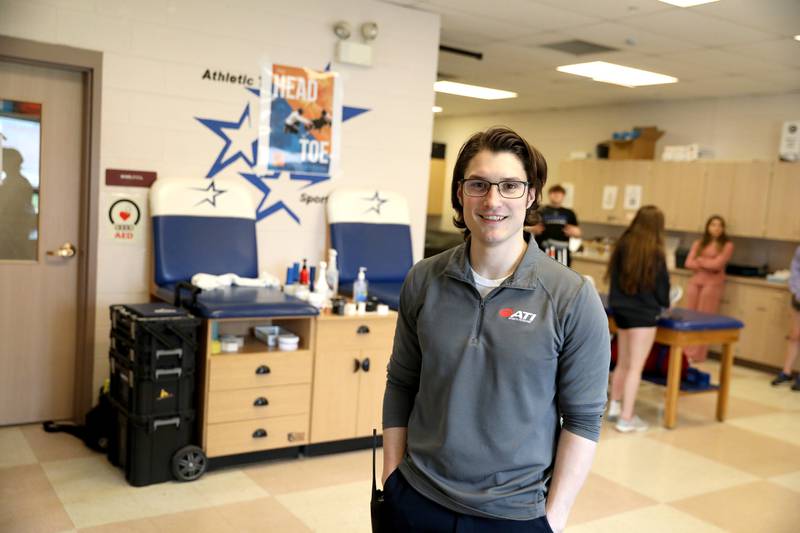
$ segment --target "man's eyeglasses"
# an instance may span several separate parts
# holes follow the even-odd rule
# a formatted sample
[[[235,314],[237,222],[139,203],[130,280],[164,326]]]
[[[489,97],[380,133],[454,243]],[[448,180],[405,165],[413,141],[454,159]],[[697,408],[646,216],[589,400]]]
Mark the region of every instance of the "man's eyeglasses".
[[[467,196],[476,197],[482,197],[487,195],[492,186],[497,186],[499,192],[502,197],[509,199],[516,199],[522,197],[525,193],[529,184],[524,181],[504,181],[496,183],[490,182],[486,180],[477,178],[462,179],[462,190]]]

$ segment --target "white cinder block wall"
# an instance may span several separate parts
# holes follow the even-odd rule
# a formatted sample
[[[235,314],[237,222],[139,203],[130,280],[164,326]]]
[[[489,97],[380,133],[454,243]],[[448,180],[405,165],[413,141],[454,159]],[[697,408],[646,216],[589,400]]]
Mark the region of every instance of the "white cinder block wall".
[[[301,194],[324,197],[336,186],[359,186],[392,189],[406,195],[411,207],[414,259],[422,258],[432,125],[433,83],[435,79],[439,36],[439,16],[367,0],[235,0],[228,2],[207,0],[0,0],[0,34],[103,52],[100,170],[115,168],[158,171],[159,180],[177,176],[205,178],[223,145],[223,140],[197,121],[196,117],[237,122],[248,102],[256,113],[258,101],[241,85],[201,79],[206,69],[258,77],[260,62],[266,59],[278,63],[322,69],[333,60],[335,41],[331,26],[340,19],[353,25],[353,39],[359,40],[358,26],[365,21],[378,22],[379,34],[373,45],[374,66],[370,69],[333,63],[331,68],[342,75],[345,105],[370,110],[343,124],[341,176],[301,191],[302,184],[282,178],[269,186],[301,217],[300,225],[282,211],[258,222],[260,268],[282,276],[288,263],[304,257],[316,263],[322,256],[325,243],[324,203],[301,204]],[[109,303],[147,301],[149,281],[149,231],[146,189],[107,187],[103,184],[98,215],[100,224],[95,362],[95,391],[107,374]],[[104,222],[108,205],[118,194],[134,198],[144,210],[140,238],[133,244],[114,243]],[[251,170],[241,159],[214,176],[221,185],[228,180],[243,180],[237,173]],[[252,131],[236,138],[243,146],[254,133],[258,116],[253,115]],[[263,197],[252,187],[256,202]]]
[[[655,157],[659,158],[664,145],[697,143],[713,150],[715,159],[726,160],[776,160],[781,128],[784,121],[797,119],[800,114],[800,93],[779,95],[647,102],[628,105],[608,105],[538,112],[436,118],[434,125],[434,141],[446,143],[446,182],[442,213],[451,213],[449,190],[455,158],[462,143],[474,132],[498,124],[509,126],[517,131],[542,152],[548,163],[549,172],[548,183],[558,183],[559,162],[568,158],[570,151],[588,151],[594,154],[596,144],[611,137],[612,132],[630,129],[635,126],[655,125],[666,132],[657,144]],[[455,231],[448,216],[442,216],[441,230]]]

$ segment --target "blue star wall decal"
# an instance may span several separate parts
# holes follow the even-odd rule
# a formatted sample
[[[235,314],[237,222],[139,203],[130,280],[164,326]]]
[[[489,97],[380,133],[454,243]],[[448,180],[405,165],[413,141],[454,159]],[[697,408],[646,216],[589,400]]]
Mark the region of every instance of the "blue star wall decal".
[[[388,202],[388,199],[380,198],[378,190],[372,197],[368,198],[362,198],[370,202],[375,202],[375,204],[364,212],[368,213],[371,211],[375,211],[380,216],[380,210],[382,205]]]
[[[212,180],[208,186],[204,188],[192,188],[192,190],[203,191],[208,193],[205,198],[198,202],[195,206],[197,206],[207,202],[214,207],[216,207],[216,198],[220,195],[226,192],[227,190],[217,189],[213,180]]]
[[[257,174],[257,150],[258,140],[255,132],[256,139],[246,145],[246,149],[230,149],[235,142],[224,130],[229,130],[236,132],[241,130],[246,120],[249,127],[251,118],[249,102],[237,122],[194,117],[201,123],[225,141],[223,146],[206,177],[211,178],[237,161],[243,161],[249,168],[250,172],[239,172],[239,175],[253,185],[263,194],[256,211],[256,220],[260,221],[280,211],[284,211],[300,225],[299,217],[281,198],[268,205],[268,198],[272,190],[265,180],[279,179],[281,173],[274,173],[262,175]],[[301,189],[306,189],[330,179],[330,176],[293,173],[288,173],[291,181],[307,182]],[[345,122],[369,111],[371,109],[343,105],[342,110],[342,121]],[[246,91],[255,96],[260,98],[261,92],[259,88],[245,87]],[[381,203],[387,201],[382,199],[375,209],[379,214]],[[214,204],[215,194],[211,199],[202,200]],[[328,63],[324,70],[329,71],[332,64]]]
[[[228,156],[228,150],[234,142],[224,130],[240,130],[246,119],[249,126],[250,114],[250,106],[249,102],[245,107],[237,123],[210,119],[195,118],[204,125],[225,141],[224,145],[208,173],[206,177],[212,178],[222,170],[240,158],[252,168],[257,164],[257,139],[251,142],[248,147],[250,152],[250,157],[241,150],[236,150],[232,155]]]
[[[296,223],[300,224],[300,219],[294,211],[281,200],[277,201],[269,206],[264,207],[268,197],[272,191],[268,184],[265,180],[278,180],[281,174],[280,171],[259,176],[258,174],[246,173],[239,173],[242,177],[252,184],[262,192],[263,196],[256,210],[256,220],[259,221],[283,209]],[[291,175],[289,179],[294,179]]]

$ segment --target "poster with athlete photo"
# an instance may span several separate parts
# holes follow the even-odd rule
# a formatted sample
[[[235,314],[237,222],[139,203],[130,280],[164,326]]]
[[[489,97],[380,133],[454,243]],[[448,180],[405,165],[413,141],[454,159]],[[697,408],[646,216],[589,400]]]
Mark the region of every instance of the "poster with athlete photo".
[[[320,72],[306,68],[272,64],[267,64],[262,69],[259,128],[259,161],[266,161],[266,170],[270,172],[287,171],[295,173],[331,176],[336,170],[339,162],[340,130],[342,112],[339,76],[332,72]]]

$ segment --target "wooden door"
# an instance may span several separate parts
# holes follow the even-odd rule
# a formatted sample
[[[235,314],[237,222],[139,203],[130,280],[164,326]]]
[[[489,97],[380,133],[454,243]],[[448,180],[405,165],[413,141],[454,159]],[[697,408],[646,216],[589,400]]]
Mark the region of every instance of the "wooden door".
[[[382,434],[382,414],[383,398],[386,386],[387,367],[391,353],[391,346],[384,350],[362,350],[361,355],[362,361],[368,358],[370,363],[368,372],[360,371],[359,382],[358,408],[356,416],[356,436],[359,437],[372,435],[373,428],[377,429],[378,434]]]
[[[312,406],[311,439],[314,443],[353,438],[356,426],[356,414],[359,392],[358,382],[361,371],[355,369],[355,362],[359,355],[358,350],[340,350],[322,349],[318,346],[315,358],[315,364]]]
[[[765,233],[768,238],[796,241],[800,240],[800,217],[798,213],[800,209],[800,165],[796,163],[786,163],[782,162],[773,164],[773,170],[768,205]]]
[[[706,164],[699,162],[665,162],[654,165],[650,185],[652,203],[657,206],[664,212],[666,227],[673,230],[693,232],[701,232],[705,220],[703,210],[703,199],[705,184]]]
[[[79,213],[81,202],[84,105],[83,77],[79,72],[0,61],[0,117],[3,123],[3,183],[0,189],[0,228],[0,351],[0,425],[73,418],[74,402],[79,255],[85,253],[84,243],[79,242]]]
[[[731,205],[727,225],[727,230],[731,235],[756,237],[763,237],[766,232],[767,209],[771,178],[771,163],[765,162],[736,163],[733,180],[730,186],[731,192]]]

